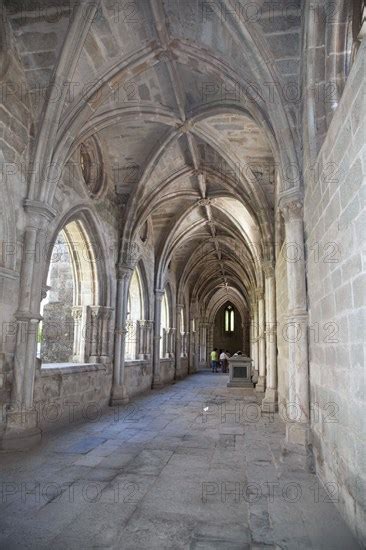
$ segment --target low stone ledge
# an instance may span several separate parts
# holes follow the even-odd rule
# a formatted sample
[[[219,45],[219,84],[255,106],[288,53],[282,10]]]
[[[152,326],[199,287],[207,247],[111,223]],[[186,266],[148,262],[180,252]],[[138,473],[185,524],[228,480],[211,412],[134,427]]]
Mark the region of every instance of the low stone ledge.
[[[125,365],[126,369],[128,367],[145,366],[151,364],[151,360],[140,360],[136,359],[138,360],[131,360],[125,361]]]
[[[76,374],[80,373],[89,372],[103,371],[107,372],[106,366],[102,363],[57,363],[51,364],[45,364],[41,366],[40,373],[40,377],[45,377],[59,374],[61,375]]]

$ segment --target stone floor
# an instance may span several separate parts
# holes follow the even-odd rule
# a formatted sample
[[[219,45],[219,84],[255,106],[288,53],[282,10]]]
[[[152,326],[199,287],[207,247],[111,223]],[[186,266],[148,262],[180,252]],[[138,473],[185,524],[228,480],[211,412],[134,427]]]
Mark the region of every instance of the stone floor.
[[[0,548],[71,549],[92,548],[131,549],[234,549],[353,549],[359,547],[316,477],[280,460],[280,443],[285,428],[277,417],[259,418],[254,391],[226,387],[227,377],[221,374],[199,373],[175,385],[140,397],[124,408],[107,411],[98,421],[81,424],[71,424],[64,430],[46,434],[42,445],[28,453],[0,453],[2,489]]]

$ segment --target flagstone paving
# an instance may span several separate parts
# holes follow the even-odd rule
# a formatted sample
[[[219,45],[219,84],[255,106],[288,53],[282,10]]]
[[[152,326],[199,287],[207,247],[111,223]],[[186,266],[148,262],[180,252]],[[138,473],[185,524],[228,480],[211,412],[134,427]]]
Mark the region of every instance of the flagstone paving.
[[[128,550],[151,549],[228,549],[285,549],[350,550],[360,548],[333,503],[337,496],[337,487],[323,488],[315,475],[304,471],[289,459],[282,462],[280,448],[284,433],[284,425],[278,415],[261,416],[254,390],[226,388],[227,376],[201,372],[172,386],[145,394],[126,406],[105,411],[97,421],[80,424],[70,424],[63,429],[45,434],[41,445],[26,453],[0,453],[2,498],[0,506],[0,549],[45,548],[59,549],[104,548]]]

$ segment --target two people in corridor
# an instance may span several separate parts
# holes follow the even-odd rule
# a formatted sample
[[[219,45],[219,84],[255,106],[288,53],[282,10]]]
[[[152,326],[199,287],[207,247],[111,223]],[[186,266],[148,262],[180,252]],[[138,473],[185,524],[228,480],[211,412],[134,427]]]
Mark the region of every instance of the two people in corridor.
[[[218,368],[220,365],[222,373],[227,373],[228,371],[228,360],[231,354],[227,351],[221,350],[218,352],[217,348],[214,348],[210,355],[211,363],[211,368],[212,372],[218,372]]]

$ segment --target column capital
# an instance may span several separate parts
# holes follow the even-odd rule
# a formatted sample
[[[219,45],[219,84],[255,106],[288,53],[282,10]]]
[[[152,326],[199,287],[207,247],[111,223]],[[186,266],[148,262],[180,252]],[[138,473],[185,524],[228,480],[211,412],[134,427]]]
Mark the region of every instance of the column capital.
[[[258,287],[255,291],[255,295],[258,300],[264,299],[264,291],[263,287]]]
[[[270,260],[266,260],[262,262],[262,268],[266,278],[270,278],[274,277],[275,271],[275,269],[274,262]]]
[[[131,264],[118,264],[116,265],[117,279],[123,279],[129,276],[131,276],[134,269],[134,266]]]
[[[163,289],[156,289],[154,290],[155,298],[159,299],[157,300],[162,300],[163,296],[164,296],[165,290]]]
[[[48,292],[51,288],[51,286],[45,285],[46,286],[42,286],[41,293],[41,299],[44,300],[47,296]]]
[[[41,229],[47,224],[48,224],[55,218],[57,214],[56,210],[46,203],[39,201],[28,199],[24,199],[23,205],[26,212],[29,215],[30,219],[31,226]]]
[[[83,310],[83,306],[73,306],[71,310],[71,314],[74,319],[81,319],[82,317]]]
[[[286,223],[291,221],[303,219],[303,197],[301,193],[297,190],[292,190],[284,193],[280,196],[278,204],[279,208],[280,209]]]

